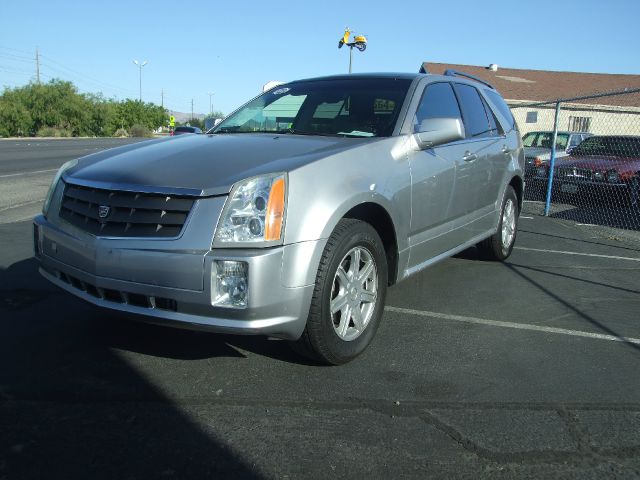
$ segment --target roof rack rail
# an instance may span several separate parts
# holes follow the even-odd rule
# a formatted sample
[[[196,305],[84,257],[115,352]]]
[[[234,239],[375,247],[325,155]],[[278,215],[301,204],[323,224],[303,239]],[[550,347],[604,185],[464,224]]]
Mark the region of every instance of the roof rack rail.
[[[494,86],[488,82],[476,76],[455,70],[449,69],[444,72],[444,76],[458,76],[468,78],[483,84],[494,90],[496,90]]]

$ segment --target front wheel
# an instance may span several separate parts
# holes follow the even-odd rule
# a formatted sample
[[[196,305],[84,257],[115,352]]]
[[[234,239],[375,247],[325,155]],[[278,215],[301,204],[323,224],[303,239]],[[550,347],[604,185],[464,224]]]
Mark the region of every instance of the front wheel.
[[[517,231],[517,224],[519,213],[518,200],[515,191],[512,186],[508,186],[503,201],[497,232],[477,245],[482,257],[492,260],[502,261],[509,257],[512,251],[515,242]]]
[[[346,363],[364,351],[373,338],[380,323],[383,311],[387,285],[387,264],[383,244],[378,234],[370,224],[354,219],[343,219],[338,224],[326,244],[316,278],[316,282],[306,326],[301,338],[291,345],[297,352],[323,363],[336,365]]]

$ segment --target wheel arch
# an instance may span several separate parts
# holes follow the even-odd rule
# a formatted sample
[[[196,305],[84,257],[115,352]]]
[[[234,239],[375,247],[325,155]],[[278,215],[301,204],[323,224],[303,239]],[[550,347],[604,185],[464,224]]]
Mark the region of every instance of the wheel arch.
[[[346,212],[342,218],[348,218],[360,220],[369,224],[374,228],[382,240],[387,260],[388,274],[388,284],[393,285],[396,281],[398,269],[398,246],[395,226],[391,217],[387,210],[378,203],[370,202],[365,202],[357,205]]]
[[[514,176],[511,180],[509,184],[515,191],[518,201],[518,212],[521,212],[522,210],[524,195],[524,183],[523,179],[519,176]]]

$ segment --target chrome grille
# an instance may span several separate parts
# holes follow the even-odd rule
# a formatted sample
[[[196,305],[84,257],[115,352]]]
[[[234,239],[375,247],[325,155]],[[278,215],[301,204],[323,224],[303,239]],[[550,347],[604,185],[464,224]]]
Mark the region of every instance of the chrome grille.
[[[570,167],[566,167],[564,168],[559,168],[557,171],[557,177],[564,178],[579,181],[591,181],[593,173],[591,169],[585,169]]]
[[[60,217],[77,227],[97,236],[128,237],[174,237],[180,234],[194,202],[193,198],[121,191],[116,191],[66,184],[60,211]]]

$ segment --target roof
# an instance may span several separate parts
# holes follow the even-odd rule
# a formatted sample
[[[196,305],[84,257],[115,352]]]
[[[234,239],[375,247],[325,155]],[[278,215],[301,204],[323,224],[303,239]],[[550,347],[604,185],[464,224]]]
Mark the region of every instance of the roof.
[[[568,72],[516,69],[499,67],[496,71],[480,66],[424,62],[422,66],[429,74],[440,74],[449,69],[459,70],[476,76],[492,84],[502,95],[508,101],[517,101],[536,102],[560,99],[567,99],[591,94],[618,91],[629,89],[640,88],[640,75]],[[640,93],[583,100],[576,102],[597,105],[608,105],[640,107]]]
[[[288,83],[295,83],[313,81],[342,80],[354,80],[371,79],[375,78],[380,79],[399,79],[412,80],[420,75],[417,73],[411,73],[403,72],[405,73],[383,72],[375,72],[371,73],[364,73],[342,74],[318,77],[308,78],[296,80]]]

